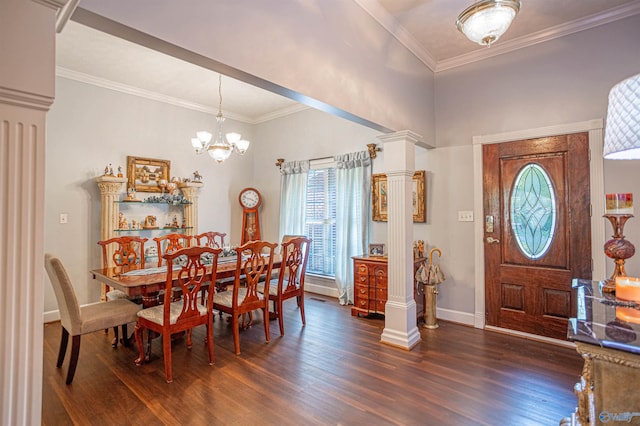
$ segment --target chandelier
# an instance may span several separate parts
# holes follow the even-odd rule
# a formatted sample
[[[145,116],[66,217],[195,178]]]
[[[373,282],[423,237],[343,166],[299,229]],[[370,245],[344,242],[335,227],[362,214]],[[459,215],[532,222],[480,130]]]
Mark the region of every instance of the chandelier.
[[[456,24],[457,28],[470,40],[484,46],[489,46],[500,38],[506,31],[520,9],[520,0],[481,0],[466,8],[458,17]]]
[[[223,124],[225,120],[222,114],[222,100],[221,83],[222,75],[219,73],[219,110],[216,116],[216,135],[215,140],[211,144],[212,134],[206,131],[197,131],[196,138],[192,138],[191,141],[196,154],[200,154],[206,151],[217,163],[221,163],[230,157],[231,153],[235,151],[241,155],[245,153],[249,146],[250,142],[241,138],[241,134],[232,132],[223,135]]]

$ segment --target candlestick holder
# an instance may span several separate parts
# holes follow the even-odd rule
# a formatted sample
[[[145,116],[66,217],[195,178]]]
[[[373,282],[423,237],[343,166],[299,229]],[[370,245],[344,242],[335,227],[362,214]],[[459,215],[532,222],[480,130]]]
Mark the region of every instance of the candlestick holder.
[[[605,243],[604,247],[604,251],[607,257],[614,259],[615,263],[615,267],[612,276],[604,282],[603,292],[611,293],[615,292],[616,282],[616,278],[620,276],[624,277],[627,276],[624,268],[625,260],[631,257],[635,254],[635,248],[633,244],[626,240],[623,234],[623,229],[627,220],[634,216],[630,214],[605,214],[604,217],[608,219],[613,228],[614,234],[610,240]]]

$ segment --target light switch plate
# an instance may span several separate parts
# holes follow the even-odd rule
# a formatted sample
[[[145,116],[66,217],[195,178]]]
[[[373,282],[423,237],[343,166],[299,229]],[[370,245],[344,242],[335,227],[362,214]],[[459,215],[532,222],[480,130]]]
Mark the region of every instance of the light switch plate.
[[[473,211],[458,211],[458,221],[463,222],[473,222],[474,218],[473,217]]]

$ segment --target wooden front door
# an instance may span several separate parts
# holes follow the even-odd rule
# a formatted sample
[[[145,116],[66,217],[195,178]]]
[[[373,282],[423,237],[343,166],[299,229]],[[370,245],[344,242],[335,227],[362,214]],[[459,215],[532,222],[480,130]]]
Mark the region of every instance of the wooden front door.
[[[588,134],[582,133],[483,146],[485,287],[486,323],[490,325],[558,339],[566,339],[568,318],[575,316],[575,296],[571,289],[572,278],[591,278],[590,200]]]

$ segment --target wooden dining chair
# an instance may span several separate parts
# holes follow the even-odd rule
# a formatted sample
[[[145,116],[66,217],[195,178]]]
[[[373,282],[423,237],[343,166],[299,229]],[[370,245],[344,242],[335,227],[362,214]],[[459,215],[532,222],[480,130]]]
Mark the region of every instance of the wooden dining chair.
[[[122,236],[96,242],[102,249],[102,264],[103,268],[107,268],[111,266],[118,266],[124,269],[134,266],[144,268],[145,262],[145,243],[148,239],[135,236]],[[107,300],[128,299],[127,294],[117,289],[111,289],[107,286],[106,296]],[[119,339],[118,327],[114,327],[114,339],[112,342],[112,347],[117,347]],[[122,324],[123,342],[128,344],[127,324]],[[110,257],[107,251],[110,247],[114,248]]]
[[[166,255],[187,247],[190,247],[192,238],[190,235],[176,233],[172,233],[157,237],[152,238],[156,242],[157,248],[158,262],[157,267],[162,266],[164,257]]]
[[[224,245],[224,240],[227,234],[225,233],[209,231],[194,236],[194,240],[197,245],[223,249]],[[225,288],[233,282],[233,278],[228,278],[230,279],[217,280],[216,284],[216,288]],[[210,283],[205,283],[207,284],[203,285],[202,296],[203,303],[207,292],[210,288]]]
[[[135,362],[139,367],[145,360],[145,353],[143,342],[143,329],[158,332],[162,337],[166,379],[168,384],[173,381],[172,370],[171,335],[180,332],[186,332],[187,337],[186,342],[188,350],[192,348],[192,328],[201,325],[206,325],[206,340],[210,365],[214,364],[213,335],[213,308],[214,292],[208,292],[206,304],[199,303],[199,293],[204,282],[215,280],[220,249],[196,246],[180,249],[163,256],[167,266],[166,282],[164,288],[165,294],[170,294],[173,288],[177,287],[180,291],[181,296],[180,300],[144,309],[139,311],[135,331],[136,339],[139,355]],[[209,254],[211,259],[210,272],[206,272],[209,266],[205,264],[203,254]],[[185,261],[178,264],[173,261],[182,256]],[[173,276],[176,270],[178,275]]]
[[[306,324],[304,310],[304,283],[311,239],[301,236],[294,237],[292,236],[282,243],[282,248],[281,252],[282,258],[281,265],[279,269],[278,277],[272,279],[266,291],[264,283],[260,283],[258,287],[259,291],[264,294],[267,290],[269,300],[273,301],[274,307],[274,315],[278,317],[280,332],[284,336],[283,306],[283,302],[288,299],[295,297],[297,301],[300,312],[303,326]]]
[[[205,232],[194,236],[194,239],[197,245],[210,247],[217,248],[224,248],[224,240],[227,234],[219,232],[211,232]]]
[[[258,240],[249,242],[237,248],[237,255],[235,276],[233,289],[217,293],[213,305],[214,309],[231,315],[235,352],[240,355],[239,326],[240,315],[249,314],[258,309],[262,309],[266,341],[270,341],[268,306],[269,300],[263,293],[258,292],[258,286],[261,277],[266,277],[266,283],[267,292],[272,270],[274,251],[278,244]],[[241,285],[241,280],[244,280],[245,285]],[[252,325],[250,320],[248,325]]]
[[[83,306],[79,305],[72,283],[60,259],[47,252],[45,256],[45,268],[52,285],[58,304],[62,329],[61,340],[56,367],[61,367],[65,357],[69,336],[72,335],[72,343],[71,356],[65,384],[72,384],[78,360],[81,340],[81,335],[130,323],[135,322],[141,306],[125,299],[121,299]]]

